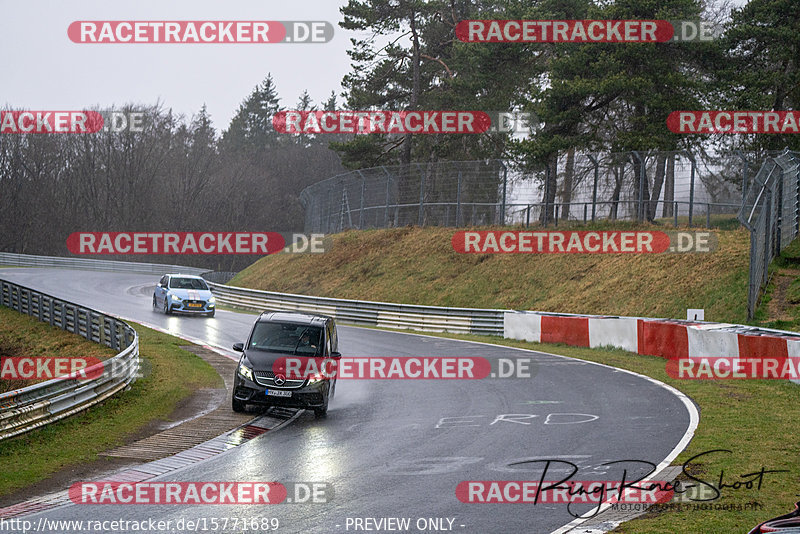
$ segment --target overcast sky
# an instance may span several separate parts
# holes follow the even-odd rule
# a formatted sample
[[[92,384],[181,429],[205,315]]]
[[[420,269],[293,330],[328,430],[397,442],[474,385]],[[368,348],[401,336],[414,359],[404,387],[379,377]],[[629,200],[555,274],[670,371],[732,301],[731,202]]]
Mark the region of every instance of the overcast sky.
[[[197,112],[205,102],[217,130],[225,129],[241,101],[271,71],[284,107],[293,108],[301,92],[307,88],[315,104],[327,99],[331,92],[341,93],[341,80],[351,67],[346,51],[353,33],[341,30],[339,7],[346,4],[346,0],[163,0],[0,0],[0,50],[2,61],[0,80],[0,106],[38,110],[71,110],[97,106],[102,109],[127,103],[152,104],[159,102],[186,116]],[[335,27],[332,41],[321,44],[75,44],[67,36],[68,24],[77,20],[311,20],[328,21]],[[733,5],[742,5],[746,0],[732,0]]]
[[[293,107],[302,91],[307,89],[315,103],[327,99],[333,89],[339,95],[342,89],[340,84],[351,63],[346,53],[352,33],[337,27],[342,15],[337,11],[347,0],[235,0],[224,2],[217,0],[68,0],[0,0],[0,48],[2,67],[0,78],[0,106],[37,110],[78,109],[95,106],[105,108],[126,103],[152,104],[158,101],[177,112],[191,116],[205,103],[217,129],[225,129],[243,98],[271,72],[280,94],[282,106]],[[75,44],[67,36],[68,24],[77,20],[311,20],[328,21],[335,27],[333,40],[324,44]]]

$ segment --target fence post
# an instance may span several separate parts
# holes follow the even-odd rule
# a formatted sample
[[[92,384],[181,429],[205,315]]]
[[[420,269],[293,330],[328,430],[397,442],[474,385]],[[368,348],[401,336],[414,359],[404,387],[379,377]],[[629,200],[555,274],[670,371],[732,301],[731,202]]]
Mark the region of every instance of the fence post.
[[[385,204],[384,223],[384,227],[388,229],[388,216],[389,210],[390,192],[391,176],[383,165],[381,168],[387,176],[386,179],[386,189]]]
[[[775,256],[779,255],[781,250],[783,209],[783,184],[784,174],[783,167],[779,165],[778,183],[777,181],[778,186],[777,193],[778,197],[777,208],[777,225],[775,249]]]
[[[645,169],[644,161],[638,151],[632,151],[633,156],[639,161],[639,187],[637,203],[637,214],[636,218],[639,222],[643,221],[645,217],[644,208],[644,191]]]
[[[363,229],[364,217],[363,218],[364,212],[365,190],[365,178],[362,172],[359,170],[358,172],[362,179],[360,195],[359,223],[359,229]]]
[[[592,222],[595,223],[596,213],[597,191],[598,186],[599,174],[599,166],[598,162],[595,157],[591,154],[587,154],[594,167],[594,178],[592,198]],[[586,220],[586,217],[583,218]]]
[[[550,178],[550,171],[551,173],[549,162],[545,163],[545,179],[544,202],[544,211],[542,214],[542,222],[545,229],[548,225],[549,221],[549,200]]]
[[[710,222],[711,204],[707,202],[706,204],[707,208],[706,213],[706,227],[707,229],[711,227]]]
[[[505,225],[505,218],[507,199],[507,168],[503,164],[503,186],[502,207],[500,225],[503,226]]]
[[[526,227],[527,229],[530,225],[530,215],[531,207],[530,203],[527,207],[526,222]]]
[[[461,203],[462,181],[462,172],[460,169],[458,173],[457,190],[456,209],[455,226],[460,228],[461,222]]]
[[[768,270],[773,244],[771,240],[772,222],[771,224],[772,217],[773,191],[770,190],[765,203],[765,233],[764,260],[762,280],[760,281],[759,288],[767,282],[768,278]]]
[[[421,228],[423,226],[424,210],[424,206],[425,180],[425,174],[424,170],[420,169],[419,165],[417,165],[420,173],[420,190],[419,205],[418,220],[418,224]]]
[[[738,157],[743,161],[742,191],[742,195],[743,203],[747,193],[747,188],[749,169],[749,162],[744,156],[741,150],[737,149],[735,152]]]
[[[694,197],[695,185],[696,163],[693,155],[688,151],[684,151],[684,153],[690,161],[691,165],[690,182],[690,193],[689,204],[688,221],[689,227],[691,227],[693,218]]]
[[[674,217],[674,225],[677,229],[678,225],[678,211],[679,205],[678,201],[674,201],[674,211],[673,209]]]

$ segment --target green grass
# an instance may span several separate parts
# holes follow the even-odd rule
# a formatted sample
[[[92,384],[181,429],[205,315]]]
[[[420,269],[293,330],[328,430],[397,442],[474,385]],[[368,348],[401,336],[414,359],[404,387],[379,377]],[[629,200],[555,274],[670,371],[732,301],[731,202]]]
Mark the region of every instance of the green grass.
[[[322,255],[276,255],[263,258],[238,274],[229,284],[266,290],[351,299],[461,307],[525,309],[544,311],[677,318],[686,319],[686,308],[704,308],[706,320],[741,323],[746,321],[749,234],[743,229],[717,231],[719,250],[705,254],[496,254],[492,255],[460,254],[453,251],[451,240],[455,228],[407,228],[355,231],[333,235],[333,249]],[[601,230],[645,229],[670,231],[671,227],[602,222],[586,228]]]
[[[59,470],[98,459],[98,453],[122,444],[127,437],[132,435],[154,420],[166,420],[179,402],[193,394],[197,388],[222,387],[222,380],[211,366],[193,354],[180,348],[186,341],[137,325],[136,329],[140,336],[140,355],[147,363],[145,377],[136,381],[129,390],[121,392],[99,405],[66,419],[14,438],[0,441],[0,495],[5,495],[44,479]],[[10,335],[26,339],[35,337],[53,350],[61,350],[53,341],[65,334],[81,341],[78,337],[4,308],[0,308],[0,333],[5,336],[9,335],[9,328],[14,328]],[[97,345],[82,341],[93,347]],[[42,326],[47,330],[43,335]]]
[[[50,326],[7,308],[0,307],[0,357],[47,357],[58,356],[67,358],[88,357],[104,360],[116,355],[114,351],[106,347],[89,341],[79,336]],[[28,386],[46,380],[45,378],[36,380],[7,379],[0,379],[0,393]]]
[[[674,387],[691,397],[697,404],[701,413],[700,423],[688,448],[678,456],[672,465],[680,465],[697,454],[714,449],[729,449],[734,453],[708,456],[703,461],[691,462],[699,469],[691,471],[693,475],[715,484],[723,470],[725,483],[734,483],[739,475],[755,472],[761,469],[789,469],[789,473],[766,474],[761,489],[722,490],[721,498],[714,504],[743,505],[755,502],[763,504],[763,508],[738,511],[686,510],[651,513],[623,524],[612,532],[631,534],[673,534],[679,532],[722,534],[746,531],[769,518],[787,513],[793,509],[800,480],[800,444],[796,439],[796,408],[800,399],[800,387],[784,381],[764,380],[680,380],[671,378],[665,371],[666,360],[658,357],[637,355],[618,349],[593,349],[510,340],[492,336],[432,334],[441,337],[478,341],[547,352],[605,364],[650,376]]]

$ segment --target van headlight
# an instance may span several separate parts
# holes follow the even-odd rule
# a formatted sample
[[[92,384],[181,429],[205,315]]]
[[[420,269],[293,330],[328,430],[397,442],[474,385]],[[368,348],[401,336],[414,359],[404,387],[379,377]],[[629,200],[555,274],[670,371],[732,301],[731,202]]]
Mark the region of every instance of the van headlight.
[[[240,363],[238,369],[238,373],[243,377],[251,381],[254,381],[253,376],[252,370],[244,365],[243,363]]]

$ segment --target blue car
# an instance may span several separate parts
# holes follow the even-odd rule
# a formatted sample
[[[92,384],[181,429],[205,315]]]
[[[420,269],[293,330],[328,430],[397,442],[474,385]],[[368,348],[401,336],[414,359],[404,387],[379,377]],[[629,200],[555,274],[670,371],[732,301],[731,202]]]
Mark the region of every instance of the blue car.
[[[209,317],[215,317],[215,299],[204,279],[196,275],[168,274],[163,276],[155,288],[153,298],[153,308],[162,310],[166,315],[175,312],[193,314],[203,314]]]

